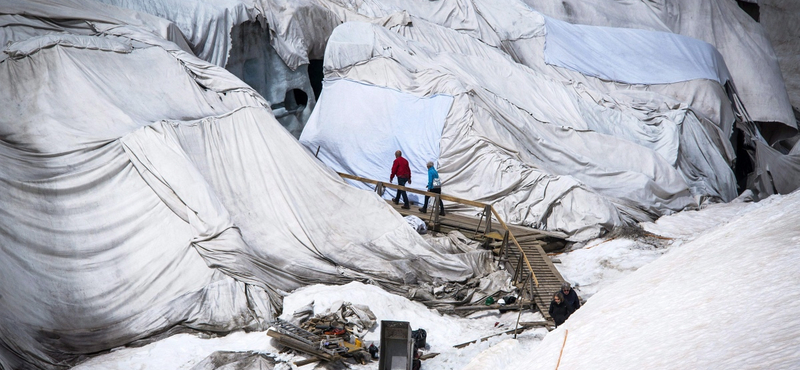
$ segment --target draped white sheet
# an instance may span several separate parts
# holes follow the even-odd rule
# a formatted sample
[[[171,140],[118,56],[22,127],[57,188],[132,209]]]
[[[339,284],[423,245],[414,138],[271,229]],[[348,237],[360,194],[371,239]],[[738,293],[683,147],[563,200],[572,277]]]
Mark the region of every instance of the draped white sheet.
[[[163,332],[192,329],[223,333],[240,328],[262,329],[280,307],[280,293],[311,283],[373,282],[401,294],[409,283],[462,281],[493,270],[490,251],[450,254],[427,243],[375,194],[350,187],[312,156],[274,119],[266,101],[228,72],[195,57],[160,36],[156,29],[145,23],[134,26],[116,18],[92,14],[94,2],[38,3],[44,6],[29,17],[30,3],[0,2],[0,44],[8,57],[0,61],[0,261],[0,369],[69,367],[85,355],[106,350]],[[72,16],[90,18],[93,22],[76,21]]]
[[[196,56],[211,63],[222,67],[226,66],[232,45],[230,34],[233,27],[247,21],[253,21],[259,13],[256,0],[238,0],[190,1],[170,0],[148,1],[126,0],[96,0],[103,3],[154,15],[171,21],[186,37],[187,42]]]
[[[797,134],[797,128],[791,105],[775,52],[762,26],[742,10],[735,1],[722,0],[702,1],[669,0],[661,1],[554,0],[521,0],[544,15],[574,24],[670,32],[704,41],[714,46],[721,54],[743,103],[753,120],[764,122],[773,122],[777,124],[761,126],[764,130],[773,131],[776,139]]]
[[[444,180],[443,192],[461,197],[492,202],[508,222],[563,232],[578,240],[598,235],[604,229],[635,220],[643,220],[695,206],[695,197],[710,196],[728,200],[736,196],[735,181],[730,166],[732,151],[726,137],[732,122],[715,124],[704,114],[728,118],[733,116],[721,108],[720,85],[711,94],[695,95],[700,110],[655,91],[640,89],[609,89],[587,77],[575,78],[540,62],[529,67],[516,63],[505,54],[470,37],[412,17],[412,24],[388,29],[366,23],[348,22],[337,28],[329,39],[325,62],[334,95],[322,94],[312,129],[301,137],[311,151],[334,153],[320,158],[334,168],[358,168],[372,160],[353,154],[403,130],[402,122],[391,108],[401,101],[390,96],[375,104],[363,105],[380,88],[343,88],[358,84],[333,79],[341,78],[403,91],[421,98],[443,93],[454,97],[445,119],[440,143],[439,172]],[[380,134],[360,135],[356,142],[346,132],[370,133],[373,122],[390,123]],[[413,153],[420,144],[414,139],[397,144]],[[333,122],[345,122],[356,127],[343,131]],[[347,119],[357,111],[356,117],[367,116],[369,120]],[[425,159],[409,157],[421,166]],[[541,34],[539,38],[539,53],[544,47]],[[687,85],[702,90],[705,84]]]
[[[315,110],[299,141],[313,151],[325,163],[337,171],[388,182],[395,151],[400,150],[408,161],[412,172],[410,187],[426,191],[427,179],[427,161],[436,162],[440,152],[439,145],[446,116],[451,107],[453,100],[452,96],[438,95],[422,98],[406,93],[346,80],[325,81],[324,94],[327,103]],[[408,192],[410,202],[421,203],[421,196]],[[353,181],[352,185],[365,189],[373,189],[364,183]],[[385,198],[393,197],[397,192],[388,189],[384,194]]]
[[[707,138],[722,150],[728,163],[734,163],[733,147],[728,142],[733,130],[733,115],[726,91],[718,83],[731,82],[752,119],[758,121],[761,134],[769,145],[798,134],[795,120],[775,53],[762,27],[730,0],[694,1],[670,0],[656,2],[591,0],[449,0],[427,1],[386,0],[221,0],[198,2],[185,2],[173,0],[101,0],[106,2],[151,13],[174,21],[201,57],[223,66],[236,36],[241,36],[234,27],[244,21],[266,20],[260,24],[269,28],[269,42],[286,65],[293,70],[323,56],[329,38],[335,26],[348,21],[370,22],[413,35],[414,39],[430,44],[449,43],[452,49],[479,49],[472,42],[437,41],[438,33],[414,32],[430,23],[454,30],[466,37],[500,50],[516,61],[581,90],[587,85],[614,99],[630,90],[653,92],[672,99],[668,104],[684,103],[691,112],[685,119],[691,122],[693,132],[699,124],[707,134],[713,129],[720,132]],[[797,91],[791,60],[795,46],[791,21],[775,18],[788,16],[794,8],[781,1],[761,2],[762,17],[784,58],[784,77],[789,76],[793,97]],[[728,173],[714,174],[694,163],[684,162],[681,167],[693,193],[719,195],[723,199],[732,199],[734,190],[711,186],[702,180],[704,176],[727,177]],[[251,35],[235,41],[247,44],[244,49],[257,50],[262,39]],[[777,182],[797,183],[800,173],[775,174]],[[271,101],[278,102],[287,89],[304,87],[277,84],[281,91],[269,93]],[[545,18],[542,14],[549,16],[547,52],[542,54]],[[662,111],[647,119],[665,122],[673,119]],[[653,112],[656,101],[648,97],[637,97],[645,101],[645,110]],[[759,187],[759,192],[772,193],[773,185]],[[634,106],[641,111],[642,102],[633,101]],[[335,57],[344,55],[340,45]],[[614,105],[605,100],[593,104]],[[545,59],[555,64],[540,66]],[[765,158],[754,161],[758,165],[765,163]],[[692,150],[690,143],[682,149]]]
[[[724,59],[713,46],[705,42],[673,33],[620,28],[576,25],[546,17],[546,44],[544,56],[546,63],[573,69],[586,75],[629,84],[665,84],[698,79],[710,79],[724,85],[730,78]]]

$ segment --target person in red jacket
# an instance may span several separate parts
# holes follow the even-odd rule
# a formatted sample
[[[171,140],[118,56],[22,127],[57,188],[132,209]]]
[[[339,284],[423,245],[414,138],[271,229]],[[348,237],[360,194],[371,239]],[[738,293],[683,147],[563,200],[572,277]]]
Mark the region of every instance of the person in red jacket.
[[[398,149],[395,153],[396,158],[393,163],[390,178],[390,183],[396,175],[398,180],[398,185],[405,186],[406,183],[411,184],[411,173],[408,161],[402,157],[402,152]],[[399,204],[400,197],[402,196],[404,202],[403,209],[410,209],[408,197],[405,190],[398,190],[396,196],[393,200],[394,204]]]

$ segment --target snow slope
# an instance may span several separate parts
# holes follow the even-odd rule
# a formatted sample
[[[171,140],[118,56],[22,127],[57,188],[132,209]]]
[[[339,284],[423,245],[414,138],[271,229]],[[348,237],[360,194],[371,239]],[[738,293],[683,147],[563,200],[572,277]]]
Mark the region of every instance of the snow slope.
[[[442,354],[425,362],[425,370],[459,369],[463,367],[476,355],[511,336],[499,336],[489,341],[459,349],[453,348],[454,345],[512,329],[518,317],[518,312],[510,312],[500,315],[496,311],[479,313],[471,318],[445,316],[418,303],[384,291],[378,287],[355,282],[341,286],[315,285],[299,289],[285,299],[283,319],[289,320],[294,312],[312,303],[315,314],[325,313],[340,306],[343,300],[355,304],[367,305],[377,317],[378,323],[364,338],[366,343],[380,345],[380,320],[409,321],[413,329],[424,328],[428,333],[429,351]],[[265,333],[259,331],[250,333],[236,332],[224,337],[203,339],[189,334],[179,334],[139,348],[121,348],[89,360],[75,367],[76,370],[181,369],[190,369],[215,351],[252,351],[276,355],[279,361],[298,361],[306,357],[277,353],[282,346],[274,344]],[[536,343],[546,334],[546,329],[528,330],[518,336],[519,343]],[[521,315],[521,321],[541,321],[541,315],[528,312]],[[354,369],[366,370],[377,368],[377,362],[361,366],[353,366]],[[314,364],[301,367],[301,369],[312,369]]]
[[[575,286],[580,297],[585,300],[599,291],[656,259],[668,251],[679,247],[718,227],[726,224],[742,215],[781,200],[782,196],[774,196],[757,203],[750,202],[752,193],[748,192],[731,203],[710,203],[699,210],[686,211],[663,217],[654,222],[639,223],[639,227],[647,233],[636,237],[621,235],[611,235],[590,241],[579,248],[554,256],[554,260],[561,261],[555,265],[565,279]]]
[[[800,318],[796,313],[800,307],[800,278],[798,264],[800,260],[800,192],[795,193],[754,210],[674,250],[595,295],[562,326],[547,335],[535,350],[507,368],[546,369],[591,369],[758,368],[797,368],[800,364]],[[492,355],[474,360],[481,363],[491,363]]]

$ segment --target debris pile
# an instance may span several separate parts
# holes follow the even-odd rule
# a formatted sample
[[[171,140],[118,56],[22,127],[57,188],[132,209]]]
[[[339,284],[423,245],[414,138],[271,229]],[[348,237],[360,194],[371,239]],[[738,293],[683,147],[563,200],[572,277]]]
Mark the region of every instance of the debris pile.
[[[280,344],[311,356],[310,362],[319,360],[334,361],[350,359],[357,363],[364,364],[370,361],[371,355],[368,348],[362,340],[363,335],[376,325],[376,317],[368,307],[347,302],[343,302],[337,310],[329,313],[310,316],[312,310],[300,311],[306,314],[299,317],[300,324],[298,325],[279,319],[271,323],[271,327],[266,334],[276,339]]]

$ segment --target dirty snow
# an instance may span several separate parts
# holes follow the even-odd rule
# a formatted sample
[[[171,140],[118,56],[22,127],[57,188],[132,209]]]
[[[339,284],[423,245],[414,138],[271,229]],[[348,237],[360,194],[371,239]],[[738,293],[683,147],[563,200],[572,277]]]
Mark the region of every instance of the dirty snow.
[[[502,315],[496,310],[474,314],[467,318],[442,315],[420,303],[386,292],[375,286],[355,282],[342,286],[314,285],[300,289],[284,299],[284,314],[280,317],[289,321],[294,312],[313,302],[314,313],[325,313],[340,306],[343,301],[368,306],[378,319],[378,325],[363,337],[367,345],[373,342],[379,346],[380,332],[380,320],[408,321],[413,329],[424,328],[428,334],[427,342],[429,347],[425,352],[437,352],[441,355],[425,361],[425,369],[458,369],[464,367],[472,358],[495,343],[514,336],[509,334],[461,349],[456,349],[451,346],[513,329],[520,312],[507,312]],[[271,343],[265,332],[244,333],[236,332],[225,337],[203,339],[187,334],[181,334],[138,348],[125,348],[94,358],[75,367],[80,370],[121,369],[190,369],[215,351],[253,351],[278,355],[278,350]],[[521,342],[539,341],[546,333],[547,329],[537,329],[523,332],[517,336]],[[519,317],[521,322],[542,321],[541,314],[526,312]],[[301,360],[306,357],[281,354],[278,359],[293,361]],[[361,366],[352,365],[353,369],[375,369],[377,362]],[[313,369],[315,364],[308,364],[298,369]]]
[[[343,286],[314,285],[297,290],[285,299],[284,319],[289,318],[294,311],[313,302],[315,314],[334,309],[344,301],[368,306],[380,320],[409,321],[413,329],[422,328],[428,330],[428,351],[442,354],[423,363],[423,370],[555,368],[567,330],[569,332],[559,368],[734,368],[751,367],[788,368],[800,366],[800,353],[796,345],[800,339],[800,320],[792,314],[800,309],[800,268],[800,192],[787,196],[774,196],[758,203],[738,202],[709,205],[698,211],[688,211],[665,217],[654,223],[641,224],[645,237],[608,237],[588,242],[571,251],[554,257],[562,262],[555,265],[568,281],[578,285],[578,291],[587,302],[566,324],[549,334],[543,329],[525,331],[515,340],[508,334],[456,350],[454,345],[513,328],[518,313],[480,312],[468,318],[443,315],[422,305],[372,286],[354,282]],[[124,348],[90,359],[75,369],[189,369],[216,350],[279,353],[264,332],[247,333],[237,332],[221,338],[204,338],[182,333],[139,348]],[[366,343],[378,342],[381,329],[377,326],[364,337]],[[285,353],[277,355],[280,361],[297,361],[304,357]],[[540,314],[524,313],[520,321],[541,321]],[[376,363],[361,366],[351,365],[352,370],[375,369]],[[767,305],[760,302],[764,296],[772,297]],[[314,363],[298,369],[314,369]],[[292,368],[284,364],[275,369]]]

